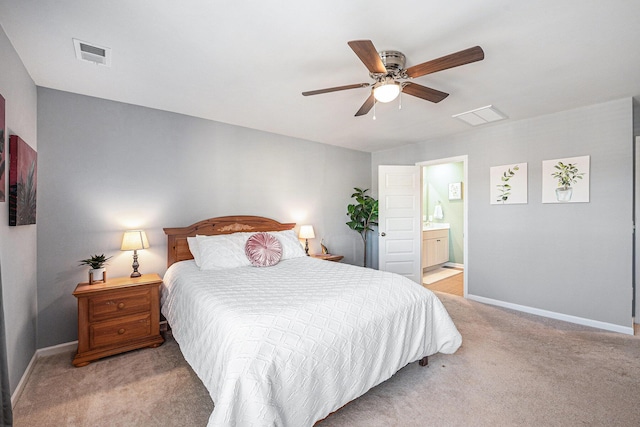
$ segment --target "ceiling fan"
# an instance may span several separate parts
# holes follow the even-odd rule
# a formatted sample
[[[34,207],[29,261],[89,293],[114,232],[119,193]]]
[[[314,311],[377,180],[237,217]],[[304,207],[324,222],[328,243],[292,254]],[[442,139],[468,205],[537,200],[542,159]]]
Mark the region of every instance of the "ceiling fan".
[[[362,83],[303,92],[302,96],[307,96],[365,87],[372,87],[371,93],[360,109],[356,112],[355,116],[365,115],[372,109],[376,102],[391,102],[402,92],[437,104],[450,94],[411,82],[407,80],[436,72],[478,61],[484,59],[484,53],[481,47],[477,46],[454,53],[404,69],[406,58],[404,54],[398,51],[384,51],[378,52],[370,40],[355,40],[347,43],[367,68],[374,83]]]

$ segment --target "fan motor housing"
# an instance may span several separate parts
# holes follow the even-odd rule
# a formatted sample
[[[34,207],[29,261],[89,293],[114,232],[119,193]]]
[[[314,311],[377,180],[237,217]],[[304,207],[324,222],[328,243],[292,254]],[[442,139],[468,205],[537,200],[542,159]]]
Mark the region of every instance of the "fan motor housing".
[[[378,53],[384,65],[389,72],[392,72],[404,69],[406,60],[406,58],[404,54],[398,51],[382,51]]]

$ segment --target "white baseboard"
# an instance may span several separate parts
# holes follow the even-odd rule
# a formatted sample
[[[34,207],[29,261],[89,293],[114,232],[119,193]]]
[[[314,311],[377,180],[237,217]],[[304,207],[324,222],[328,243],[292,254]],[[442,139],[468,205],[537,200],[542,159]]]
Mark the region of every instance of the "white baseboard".
[[[36,351],[36,355],[39,357],[49,356],[75,350],[77,349],[78,341],[74,341],[57,345],[43,348]]]
[[[568,322],[619,333],[634,335],[634,330],[633,326],[627,327],[609,323],[579,317],[545,310],[511,303],[484,297],[468,294],[467,298],[471,300],[483,303],[502,307],[540,316]]]
[[[16,388],[11,396],[11,400],[12,408],[14,408],[16,404],[18,399],[22,393],[23,390],[30,375],[34,365],[37,358],[37,350],[32,357]]]
[[[36,361],[39,357],[44,357],[75,350],[77,347],[78,340],[73,342],[65,343],[57,345],[36,350],[11,397],[12,408],[14,407],[23,391],[27,381],[32,371]]]

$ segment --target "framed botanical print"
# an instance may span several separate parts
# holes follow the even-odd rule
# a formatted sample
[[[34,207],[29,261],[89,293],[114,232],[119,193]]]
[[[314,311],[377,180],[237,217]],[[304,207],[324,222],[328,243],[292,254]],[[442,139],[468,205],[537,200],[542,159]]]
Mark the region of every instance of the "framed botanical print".
[[[590,201],[590,155],[542,161],[542,203],[586,203]]]
[[[461,182],[458,182],[454,183],[450,183],[449,186],[449,200],[458,200],[462,198],[462,184]]]
[[[527,162],[521,162],[521,163],[491,167],[490,170],[490,204],[504,205],[509,204],[526,204],[528,200]]]

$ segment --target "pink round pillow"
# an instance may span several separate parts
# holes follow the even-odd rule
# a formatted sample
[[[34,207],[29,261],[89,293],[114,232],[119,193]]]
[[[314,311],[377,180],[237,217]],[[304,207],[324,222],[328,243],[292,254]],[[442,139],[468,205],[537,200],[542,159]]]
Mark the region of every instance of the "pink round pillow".
[[[251,235],[245,245],[245,254],[253,266],[262,267],[272,266],[276,264],[280,261],[282,254],[282,246],[279,240],[274,236],[268,233],[262,232]]]

